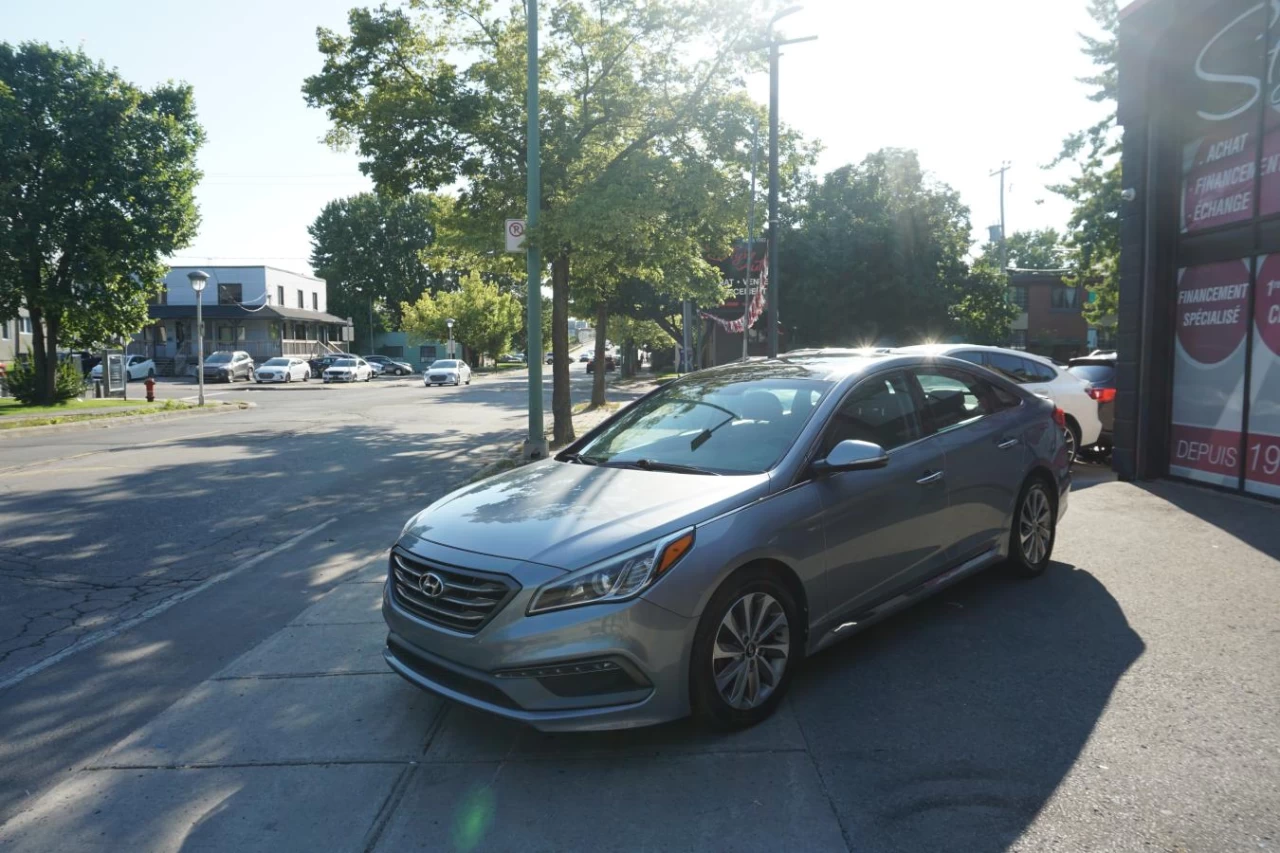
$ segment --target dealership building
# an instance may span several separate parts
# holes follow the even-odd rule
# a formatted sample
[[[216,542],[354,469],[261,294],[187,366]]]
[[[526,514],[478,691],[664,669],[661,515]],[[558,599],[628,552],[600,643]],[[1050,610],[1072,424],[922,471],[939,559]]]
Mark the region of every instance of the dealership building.
[[[1280,500],[1280,6],[1257,0],[1135,0],[1121,12],[1119,35],[1119,119],[1124,129],[1116,427],[1114,465],[1125,478],[1173,477]]]

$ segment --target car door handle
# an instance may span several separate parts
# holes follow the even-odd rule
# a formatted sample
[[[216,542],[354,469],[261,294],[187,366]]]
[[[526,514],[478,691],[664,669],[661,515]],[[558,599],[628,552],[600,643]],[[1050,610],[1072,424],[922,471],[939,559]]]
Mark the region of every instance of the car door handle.
[[[1007,449],[1019,443],[1019,439],[1015,437],[1009,437],[999,442],[996,446],[1000,449]]]
[[[944,473],[941,469],[940,471],[926,472],[924,476],[916,481],[919,485],[928,485],[942,480]]]

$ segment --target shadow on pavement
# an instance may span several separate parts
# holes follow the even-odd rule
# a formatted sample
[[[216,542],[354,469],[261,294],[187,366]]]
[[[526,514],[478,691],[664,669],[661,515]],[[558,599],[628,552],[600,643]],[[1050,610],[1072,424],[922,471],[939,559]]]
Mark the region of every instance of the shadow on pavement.
[[[1133,482],[1133,485],[1216,527],[1273,559],[1280,559],[1280,509],[1274,504],[1261,499],[1222,491],[1203,486],[1167,480]]]

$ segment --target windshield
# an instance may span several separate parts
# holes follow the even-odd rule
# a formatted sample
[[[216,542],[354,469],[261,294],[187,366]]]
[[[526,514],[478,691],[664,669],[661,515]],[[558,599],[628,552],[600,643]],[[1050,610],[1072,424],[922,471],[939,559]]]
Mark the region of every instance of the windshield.
[[[291,362],[291,360],[286,358],[272,358],[265,362],[263,366],[278,366],[276,367],[288,366]]]
[[[831,382],[800,378],[751,379],[722,374],[676,382],[628,410],[602,434],[579,450],[578,456],[588,462],[621,466],[639,462],[639,466],[689,466],[717,473],[734,474],[762,473],[775,465],[792,446],[816,406],[831,388]]]
[[[454,360],[437,360],[430,365],[431,369],[451,369],[457,367],[457,362]]]
[[[347,358],[349,359],[339,359],[334,362],[332,366],[337,367],[352,367],[356,366],[356,360]]]
[[[205,359],[205,364],[213,364],[226,363],[231,361],[232,356],[228,353],[216,353]]]
[[[1114,366],[1098,364],[1080,364],[1069,367],[1069,372],[1080,379],[1090,382],[1113,382],[1115,371]]]

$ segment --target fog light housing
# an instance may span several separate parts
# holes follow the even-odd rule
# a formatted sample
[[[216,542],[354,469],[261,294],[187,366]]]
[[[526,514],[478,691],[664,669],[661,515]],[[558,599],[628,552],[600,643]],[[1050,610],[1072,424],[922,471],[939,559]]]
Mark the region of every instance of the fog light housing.
[[[619,659],[594,659],[496,671],[492,674],[499,679],[534,679],[544,688],[554,695],[567,698],[599,695],[632,693],[649,690],[652,686],[648,679],[631,665]],[[618,701],[633,701],[633,698],[622,698]]]

